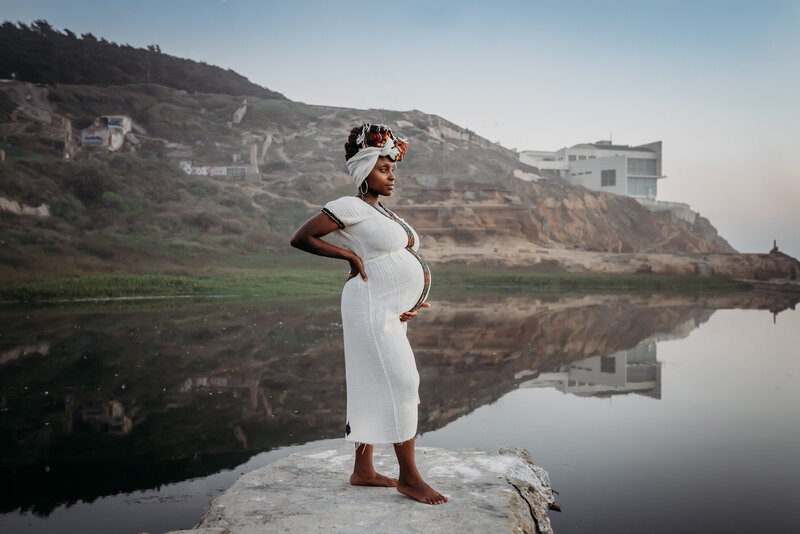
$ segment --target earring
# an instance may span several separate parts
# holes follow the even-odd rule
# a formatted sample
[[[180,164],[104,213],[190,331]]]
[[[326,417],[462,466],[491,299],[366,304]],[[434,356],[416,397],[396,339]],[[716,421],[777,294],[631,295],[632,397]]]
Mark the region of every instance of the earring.
[[[359,187],[359,192],[361,197],[363,198],[369,190],[369,187],[365,179]],[[363,189],[362,186],[367,186]]]

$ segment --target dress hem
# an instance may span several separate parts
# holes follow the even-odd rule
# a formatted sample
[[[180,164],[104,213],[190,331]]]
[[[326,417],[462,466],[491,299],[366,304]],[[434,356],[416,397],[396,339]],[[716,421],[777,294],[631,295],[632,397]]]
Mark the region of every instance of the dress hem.
[[[400,444],[408,441],[415,438],[417,434],[415,432],[405,439],[401,439],[397,441],[373,440],[372,441],[368,440],[358,439],[352,437],[352,433],[349,435],[345,436],[345,440],[348,442],[360,443],[372,445],[396,444]]]

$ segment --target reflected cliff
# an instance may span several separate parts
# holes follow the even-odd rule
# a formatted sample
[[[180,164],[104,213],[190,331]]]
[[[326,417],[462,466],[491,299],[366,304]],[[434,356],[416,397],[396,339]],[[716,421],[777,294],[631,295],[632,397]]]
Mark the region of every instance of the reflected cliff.
[[[344,435],[345,385],[338,298],[291,304],[260,301],[187,303],[164,303],[143,309],[117,304],[1,312],[0,345],[0,475],[3,479],[2,512],[20,509],[46,515],[58,505],[156,487],[234,467],[259,452],[283,446]],[[435,303],[408,328],[421,376],[420,433],[435,430],[518,387],[552,386],[578,395],[643,394],[660,397],[660,368],[656,356],[657,340],[689,334],[720,308],[761,308],[778,313],[798,300],[748,293],[708,297],[659,296],[654,298],[619,296],[558,297],[487,297]]]

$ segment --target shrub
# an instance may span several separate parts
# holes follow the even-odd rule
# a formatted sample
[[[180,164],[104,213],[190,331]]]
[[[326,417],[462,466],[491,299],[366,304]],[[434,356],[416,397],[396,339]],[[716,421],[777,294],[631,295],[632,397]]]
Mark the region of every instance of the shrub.
[[[209,229],[220,226],[221,222],[220,218],[216,215],[204,212],[199,213],[191,213],[183,216],[183,221],[187,224],[199,228],[204,231],[209,231]]]
[[[242,234],[244,231],[244,227],[243,223],[237,220],[230,219],[222,221],[222,232],[229,234]]]
[[[104,191],[100,197],[100,201],[107,207],[112,208],[116,208],[122,210],[125,204],[122,198],[118,194],[108,191]]]
[[[64,220],[65,221],[72,223],[76,222],[85,211],[85,209],[82,203],[71,195],[65,195],[50,205],[51,214]]]

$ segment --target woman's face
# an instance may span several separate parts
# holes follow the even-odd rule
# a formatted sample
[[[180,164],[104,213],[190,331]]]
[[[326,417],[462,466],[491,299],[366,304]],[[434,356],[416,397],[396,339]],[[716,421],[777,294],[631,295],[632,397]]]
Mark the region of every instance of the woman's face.
[[[393,171],[396,164],[386,157],[380,156],[373,169],[367,177],[366,180],[370,190],[378,195],[389,196],[392,194],[395,178]]]

